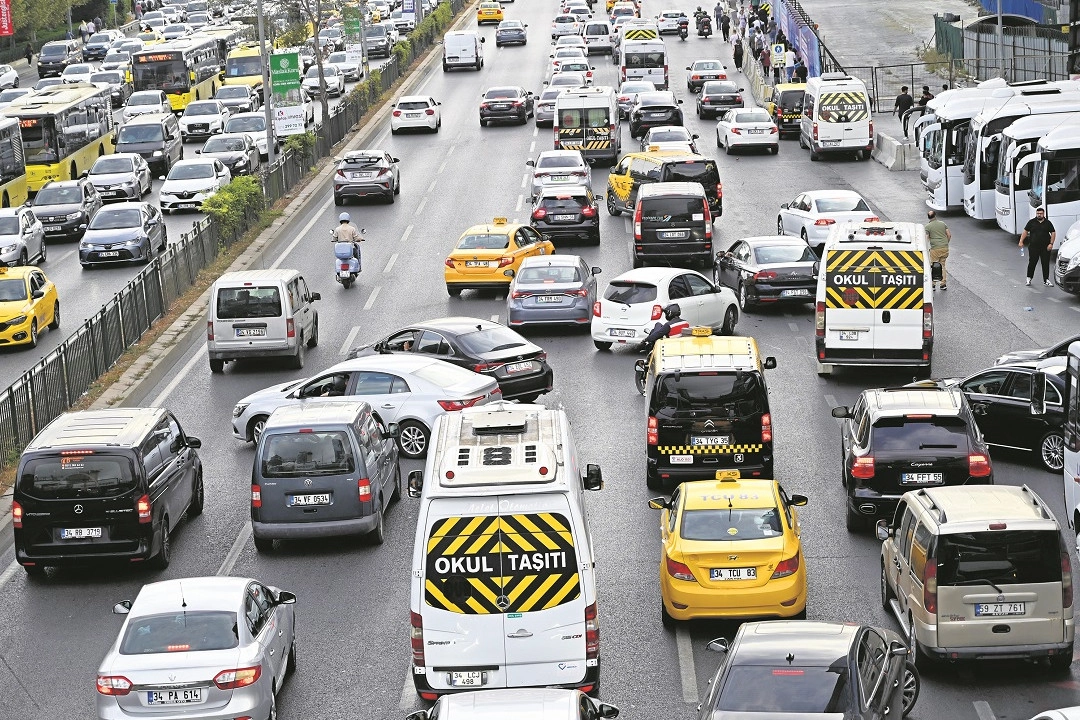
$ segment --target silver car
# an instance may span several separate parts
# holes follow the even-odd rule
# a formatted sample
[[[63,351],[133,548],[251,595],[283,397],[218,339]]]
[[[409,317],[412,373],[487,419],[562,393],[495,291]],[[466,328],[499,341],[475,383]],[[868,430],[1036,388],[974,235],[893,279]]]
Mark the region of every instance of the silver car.
[[[533,175],[531,185],[530,199],[534,199],[544,186],[559,184],[570,186],[584,186],[592,190],[590,167],[579,150],[550,150],[541,152],[535,160],[527,160],[526,165],[533,167]]]
[[[0,208],[0,264],[7,267],[26,265],[32,262],[45,262],[47,253],[43,224],[37,219],[29,207]]]
[[[355,60],[349,61],[347,52],[342,51],[331,53],[327,62],[336,66],[343,76],[346,81],[358,81],[362,75],[362,69],[359,62]]]
[[[98,158],[88,173],[88,177],[104,201],[137,201],[150,192],[152,185],[152,176],[148,165],[141,155],[134,153],[115,153]]]
[[[411,713],[405,720],[452,720],[465,717],[469,720],[503,720],[507,718],[528,718],[532,720],[610,720],[619,717],[619,708],[593,699],[579,690],[550,688],[516,688],[464,692],[444,696],[432,708]]]
[[[549,126],[553,125],[555,116],[555,103],[558,96],[563,92],[563,88],[550,88],[544,90],[537,99],[534,111],[534,118],[537,126]]]
[[[250,579],[230,577],[202,577],[171,580],[144,585],[133,603],[125,600],[112,608],[115,614],[127,615],[114,643],[99,666],[96,679],[98,720],[170,720],[197,717],[201,720],[233,720],[239,717],[276,718],[275,693],[295,667],[295,595]]]
[[[617,100],[619,109],[620,116],[624,119],[628,118],[630,111],[636,103],[639,94],[645,92],[654,92],[656,89],[655,84],[650,81],[630,80],[623,82],[619,88]]]
[[[596,299],[597,284],[596,277],[602,270],[598,267],[590,267],[580,256],[560,254],[525,258],[511,283],[507,296],[507,311],[508,325],[515,327],[530,325],[565,325],[585,327],[590,323],[593,303]]]

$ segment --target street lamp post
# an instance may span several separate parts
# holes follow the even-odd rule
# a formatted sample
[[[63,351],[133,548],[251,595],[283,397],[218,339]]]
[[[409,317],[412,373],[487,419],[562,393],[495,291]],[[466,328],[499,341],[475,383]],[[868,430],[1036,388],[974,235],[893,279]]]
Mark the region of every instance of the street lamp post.
[[[271,101],[272,97],[269,70],[269,53],[266,42],[264,23],[263,0],[257,0],[257,9],[258,33],[260,48],[260,54],[263,60],[263,89],[264,109],[267,139],[267,154],[268,164],[273,164],[276,154],[276,146],[273,129],[273,111],[271,107]]]
[[[997,51],[1000,67],[1001,77],[1008,79],[1005,69],[1004,43],[1003,32],[1003,27],[1002,6],[1003,0],[997,0],[996,7],[997,35]]]

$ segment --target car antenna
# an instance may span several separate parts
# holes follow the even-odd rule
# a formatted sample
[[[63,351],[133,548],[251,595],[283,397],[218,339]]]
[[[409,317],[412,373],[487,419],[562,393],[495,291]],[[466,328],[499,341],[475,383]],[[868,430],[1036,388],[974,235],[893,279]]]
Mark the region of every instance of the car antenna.
[[[788,653],[786,657],[786,659],[790,666],[790,663],[791,665],[794,659],[794,655],[792,653]]]
[[[178,582],[178,586],[180,591],[182,603],[181,607],[186,609],[187,605],[185,596],[183,591],[182,582]]]

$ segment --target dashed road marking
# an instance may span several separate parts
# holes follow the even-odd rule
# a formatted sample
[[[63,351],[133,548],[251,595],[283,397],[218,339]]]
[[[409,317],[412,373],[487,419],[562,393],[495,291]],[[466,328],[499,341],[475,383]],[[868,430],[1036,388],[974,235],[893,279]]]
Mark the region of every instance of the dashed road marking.
[[[838,406],[839,408],[840,404],[837,400],[834,395],[830,394],[826,394],[823,396],[830,409]]]
[[[0,586],[2,586],[8,582],[20,568],[20,566],[17,562],[13,561],[0,575]]]
[[[318,207],[312,217],[299,232],[296,237],[280,254],[277,259],[268,269],[278,269],[299,243],[303,241],[308,237],[308,233],[311,228],[323,215],[331,206],[331,200],[328,198],[322,205]]]
[[[535,152],[536,142],[532,141],[530,145],[529,153],[531,154]]]
[[[522,188],[524,188],[528,179],[528,175],[523,175],[520,186]]]
[[[986,701],[983,701],[974,701],[973,704],[975,710],[980,720],[996,720],[996,717],[989,705]]]
[[[699,698],[696,683],[696,673],[692,645],[688,631],[680,625],[676,629],[676,639],[683,699],[688,703],[697,703]]]
[[[399,703],[399,709],[404,711],[410,709],[415,705],[417,698],[410,669],[406,674],[404,685],[401,692]]]
[[[984,262],[980,261],[976,261],[977,264],[982,267],[987,267],[987,264]]]
[[[493,322],[498,322],[501,315],[497,314],[493,314],[489,319]]]
[[[436,180],[432,180],[427,190],[427,193],[431,193],[434,189],[436,185],[437,181]]]
[[[539,130],[538,126],[536,126],[534,125],[533,135],[534,137],[538,136],[538,132]]]
[[[1069,309],[1075,312],[1080,312],[1080,307],[1074,306],[1070,306],[1070,308]]]
[[[421,214],[426,206],[427,200],[427,196],[423,197],[418,205],[414,214],[418,216]]]
[[[410,235],[412,231],[414,226],[410,223],[405,229],[399,241],[399,242],[403,243],[407,240]]]
[[[1004,277],[1005,275],[1004,273],[998,270],[992,270],[993,274],[994,274],[1000,277]]]
[[[383,271],[385,273],[390,273],[395,263],[399,256],[399,253],[393,253],[389,259]]]
[[[341,347],[338,355],[346,355],[352,347],[352,345],[361,327],[362,326],[354,326]]]
[[[789,322],[788,325],[790,330],[794,332],[798,332],[799,328],[798,324],[794,322]]]
[[[1052,297],[1047,298],[1052,302],[1057,303],[1061,303],[1062,301],[1060,298]]]
[[[451,144],[448,149],[446,157],[449,158],[453,153],[456,147],[456,145]]]
[[[366,311],[370,310],[373,306],[375,301],[379,294],[381,286],[375,286],[372,291],[370,295],[363,308]]]
[[[245,522],[242,527],[240,532],[234,541],[232,547],[216,573],[217,576],[224,576],[230,574],[234,566],[252,534],[252,528],[249,522]]]
[[[522,207],[523,201],[523,194],[519,194],[516,205],[515,210],[515,212],[520,211]]]
[[[164,405],[165,401],[168,397],[180,384],[192,370],[197,363],[207,356],[207,352],[205,344],[184,366],[181,370],[152,401],[149,406],[152,407],[160,407]]]
[[[448,161],[448,158],[442,162],[437,170],[437,173],[440,174],[444,171]]]

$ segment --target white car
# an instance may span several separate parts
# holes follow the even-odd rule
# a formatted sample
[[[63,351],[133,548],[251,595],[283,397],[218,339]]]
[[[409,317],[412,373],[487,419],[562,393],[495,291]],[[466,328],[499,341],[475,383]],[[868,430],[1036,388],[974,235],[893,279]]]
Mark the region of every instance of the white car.
[[[88,63],[75,63],[66,67],[61,76],[64,83],[72,83],[85,82],[89,83],[89,78],[97,69],[95,65]]]
[[[428,96],[402,96],[397,102],[391,114],[391,134],[397,134],[401,129],[423,128],[437,133],[441,125],[441,103]]]
[[[329,95],[340,97],[344,94],[345,84],[344,76],[335,64],[323,64],[323,83],[321,87],[326,88]],[[308,69],[302,82],[302,90],[313,100],[319,92],[320,88],[319,69],[316,64]]]
[[[505,688],[457,693],[443,696],[437,706],[408,716],[409,720],[454,720],[461,717],[470,720],[504,720],[508,717],[533,720],[604,720],[619,717],[619,708],[594,699],[578,690],[551,688]]]
[[[678,33],[680,20],[687,17],[684,13],[677,11],[665,11],[656,17],[656,23],[660,34],[671,33]]]
[[[550,80],[544,82],[550,88],[560,87],[561,88],[583,88],[588,85],[588,81],[584,73],[578,72],[562,72],[553,74]]]
[[[1030,720],[1080,720],[1080,706],[1074,707],[1063,708],[1052,710],[1047,710],[1039,713]]]
[[[0,89],[17,88],[20,82],[19,74],[10,65],[4,64],[0,66]]]
[[[159,205],[164,214],[180,210],[200,210],[203,201],[214,194],[231,181],[231,173],[219,159],[191,159],[177,161],[170,170],[159,192]]]
[[[735,149],[764,147],[777,155],[779,148],[779,130],[767,110],[759,108],[737,108],[726,111],[719,119],[716,126],[716,139],[717,147],[723,147],[730,156]]]
[[[43,226],[28,206],[0,209],[0,266],[19,266],[46,261],[47,253],[45,235]]]
[[[729,288],[718,286],[699,272],[679,268],[646,267],[629,271],[612,280],[594,308],[591,326],[592,339],[598,350],[609,350],[613,343],[637,345],[643,342],[656,324],[663,321],[663,309],[673,302],[680,304],[682,318],[692,326],[708,326],[725,335],[733,335],[739,316],[736,296]]]
[[[222,133],[226,124],[230,118],[230,111],[218,99],[190,102],[179,120],[179,125],[184,142],[198,138],[207,138],[211,135]]]
[[[570,5],[563,10],[564,15],[573,15],[580,24],[584,24],[588,19],[592,17],[592,13],[585,2]]]
[[[567,47],[574,47],[581,48],[588,56],[588,46],[587,42],[582,36],[576,35],[565,35],[558,38],[555,43],[555,49],[558,50]]]
[[[232,425],[234,437],[256,443],[270,414],[280,407],[301,404],[310,398],[314,403],[337,397],[349,401],[363,400],[369,403],[384,424],[397,423],[399,427],[398,443],[402,454],[411,459],[426,455],[431,430],[438,416],[446,412],[484,404],[501,399],[501,391],[495,378],[462,368],[430,356],[397,354],[380,355],[355,358],[339,363],[311,378],[276,385],[241,399],[233,409]],[[339,386],[343,379],[345,383],[344,394],[328,395],[332,387]]]
[[[13,102],[18,99],[34,92],[34,88],[10,88],[0,92],[0,109],[5,108]]]
[[[121,114],[124,123],[140,115],[156,113],[172,113],[172,108],[167,96],[160,90],[135,91],[128,99]]]
[[[648,129],[642,138],[640,146],[643,152],[652,149],[665,151],[669,150],[690,152],[696,154],[698,150],[695,140],[700,137],[696,134],[692,134],[689,129],[682,126],[659,126]]]
[[[225,133],[242,133],[251,138],[259,150],[260,154],[264,156],[268,155],[267,134],[267,128],[264,112],[244,112],[234,114],[228,121],[225,128]]]
[[[588,60],[587,49],[580,47],[566,47],[557,49],[549,56],[551,60],[549,72],[552,73],[556,72],[562,63],[572,60],[577,60],[582,61],[588,64]]]
[[[359,62],[353,61],[349,61],[346,51],[332,52],[326,62],[337,67],[346,81],[358,81],[362,75],[362,68]]]
[[[820,190],[801,193],[791,201],[781,205],[777,220],[777,234],[784,235],[800,236],[817,250],[820,255],[832,225],[848,221],[857,222],[874,222],[879,220],[864,198],[856,192],[845,190]]]
[[[557,16],[553,19],[551,30],[551,37],[554,40],[564,35],[579,35],[579,22],[576,16],[571,14],[567,14]]]
[[[176,24],[167,25],[162,31],[162,35],[166,41],[171,41],[183,37],[192,33],[193,29],[188,25],[184,23],[174,23]]]
[[[584,186],[592,191],[591,168],[579,150],[547,150],[540,153],[535,160],[527,160],[526,165],[532,167],[531,192],[530,199],[534,199],[546,185]]]
[[[129,201],[138,201],[145,195],[150,193],[152,186],[152,174],[146,160],[137,153],[114,153],[99,157],[89,171],[88,178],[105,202],[112,200]]]
[[[100,70],[116,70],[129,71],[131,67],[131,54],[127,51],[116,49],[111,49],[106,55],[100,66]]]
[[[588,61],[584,59],[569,58],[562,61],[559,66],[553,69],[553,76],[562,73],[570,72],[575,73],[579,73],[585,77],[586,85],[592,85],[593,81],[593,73],[594,67],[590,65]]]

